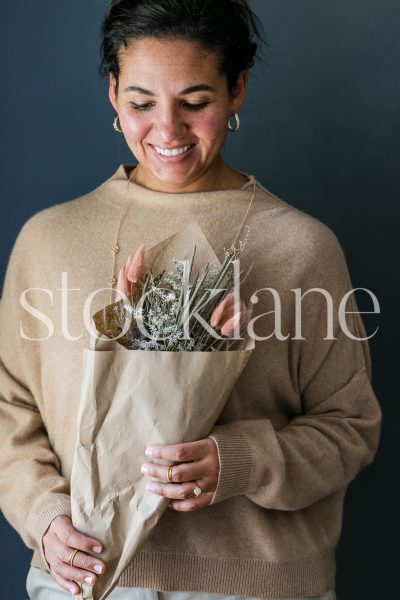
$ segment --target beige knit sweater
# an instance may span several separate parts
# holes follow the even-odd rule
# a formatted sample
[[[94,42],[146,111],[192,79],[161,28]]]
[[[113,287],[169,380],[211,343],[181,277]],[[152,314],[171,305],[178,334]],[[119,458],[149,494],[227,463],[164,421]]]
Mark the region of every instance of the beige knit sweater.
[[[192,590],[248,596],[295,597],[318,595],[335,586],[335,549],[341,533],[343,499],[349,482],[374,459],[379,440],[382,413],[371,386],[370,356],[367,342],[355,341],[345,333],[338,320],[338,306],[344,294],[352,287],[343,251],[329,227],[276,197],[258,183],[249,223],[251,232],[241,260],[241,269],[255,263],[241,290],[245,301],[261,288],[275,288],[281,303],[281,326],[275,324],[277,306],[271,291],[259,291],[253,315],[261,315],[255,325],[256,335],[270,338],[256,342],[256,349],[237,383],[241,401],[229,402],[211,433],[218,446],[221,470],[212,504],[198,511],[181,513],[168,509],[144,546],[120,578],[119,585],[163,590]],[[234,239],[252,193],[254,176],[242,189],[178,194],[155,192],[127,181],[127,165],[121,165],[112,177],[83,197],[44,209],[30,218],[19,233],[8,265],[0,307],[0,505],[5,517],[33,551],[32,566],[47,570],[41,540],[53,517],[70,513],[69,483],[76,436],[76,419],[81,379],[81,350],[89,341],[83,319],[83,304],[91,291],[107,286],[120,207],[128,190],[128,212],[122,224],[117,269],[142,241],[149,248],[196,219],[219,257]],[[327,339],[327,301],[320,292],[309,292],[302,301],[302,339],[295,339],[295,287],[304,292],[317,286],[332,294],[334,339]],[[366,335],[360,315],[346,315],[349,331],[361,337]],[[62,273],[69,290],[66,318],[62,324]],[[92,313],[110,302],[108,291],[96,295]],[[29,287],[24,299],[47,317],[33,315],[20,302],[21,293]],[[356,304],[349,301],[346,311],[357,310]]]

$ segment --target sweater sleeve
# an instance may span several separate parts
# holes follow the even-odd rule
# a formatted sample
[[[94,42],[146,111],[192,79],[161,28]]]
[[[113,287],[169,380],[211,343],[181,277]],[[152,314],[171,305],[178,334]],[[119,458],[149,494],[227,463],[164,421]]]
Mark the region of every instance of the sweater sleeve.
[[[20,324],[21,312],[20,297],[22,290],[29,287],[26,265],[29,261],[29,246],[26,242],[26,225],[21,231],[14,246],[7,268],[0,305],[0,507],[6,519],[19,534],[26,545],[33,550],[38,548],[46,563],[42,542],[42,538],[52,520],[57,516],[63,514],[71,516],[69,489],[69,481],[60,474],[60,460],[52,449],[42,416],[31,390],[30,380],[35,363],[40,374],[40,351],[37,344],[24,340],[20,334]],[[29,348],[23,345],[31,343]]]
[[[302,336],[305,340],[289,340],[293,345],[288,355],[293,364],[289,365],[288,373],[295,373],[299,409],[282,428],[276,430],[269,418],[238,420],[216,425],[209,435],[216,442],[220,464],[219,478],[211,505],[241,493],[263,508],[294,511],[308,506],[348,485],[362,469],[372,462],[378,447],[382,415],[380,407],[371,385],[371,363],[368,342],[352,339],[341,325],[338,317],[340,301],[345,293],[352,289],[343,252],[333,232],[327,227],[328,234],[315,241],[301,278],[301,293],[315,287],[324,288],[332,296],[333,316],[333,339],[327,339],[327,304],[321,293],[310,292],[302,307]],[[358,337],[366,337],[366,331],[352,293],[344,310],[356,313],[344,318],[350,333]]]

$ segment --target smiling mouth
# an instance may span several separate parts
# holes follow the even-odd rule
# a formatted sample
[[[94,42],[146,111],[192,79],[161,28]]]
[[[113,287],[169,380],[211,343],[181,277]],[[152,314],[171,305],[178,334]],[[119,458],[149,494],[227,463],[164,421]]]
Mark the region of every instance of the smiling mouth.
[[[170,149],[160,147],[153,145],[154,148],[159,155],[169,157],[182,155],[189,151],[196,144],[188,144],[190,145],[183,146],[178,148]]]

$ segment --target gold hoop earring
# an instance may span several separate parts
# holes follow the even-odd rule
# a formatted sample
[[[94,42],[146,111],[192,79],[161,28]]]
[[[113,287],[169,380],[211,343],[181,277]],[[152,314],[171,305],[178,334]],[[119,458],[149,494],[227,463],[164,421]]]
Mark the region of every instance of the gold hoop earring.
[[[116,132],[123,133],[123,132],[118,125],[118,115],[117,113],[113,122],[113,127]]]
[[[240,121],[239,116],[236,112],[234,115],[235,119],[236,122],[234,127],[233,128],[230,122],[230,117],[228,120],[228,127],[229,131],[234,132],[239,130],[240,126]]]

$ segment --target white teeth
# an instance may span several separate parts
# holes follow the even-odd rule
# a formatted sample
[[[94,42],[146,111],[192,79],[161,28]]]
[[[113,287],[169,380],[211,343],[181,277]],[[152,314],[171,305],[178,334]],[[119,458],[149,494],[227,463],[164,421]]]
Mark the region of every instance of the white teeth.
[[[186,152],[190,149],[191,145],[189,145],[184,147],[171,150],[167,149],[165,149],[154,146],[157,152],[162,155],[165,156],[177,156],[182,154]]]

